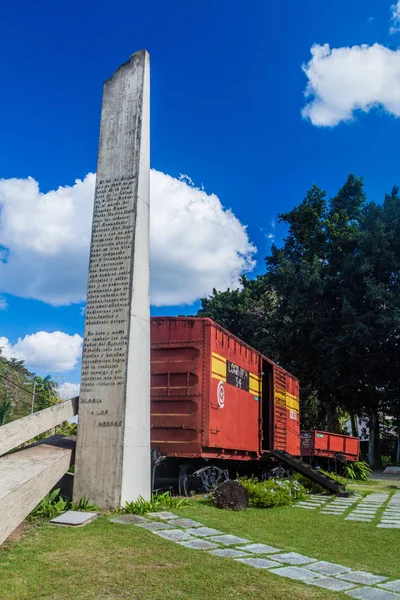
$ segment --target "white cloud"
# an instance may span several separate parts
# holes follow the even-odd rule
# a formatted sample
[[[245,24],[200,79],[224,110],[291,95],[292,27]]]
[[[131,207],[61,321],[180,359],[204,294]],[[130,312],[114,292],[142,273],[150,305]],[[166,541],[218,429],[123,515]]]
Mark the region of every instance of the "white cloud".
[[[8,306],[6,298],[2,296],[0,296],[0,310],[7,310]]]
[[[28,368],[33,370],[37,369],[48,372],[62,372],[71,370],[76,366],[81,356],[82,350],[82,338],[79,334],[71,335],[57,331],[50,333],[41,331],[21,338],[13,345],[7,337],[0,337],[0,348],[2,348],[2,354],[7,358],[15,358],[18,360],[24,360]]]
[[[400,32],[400,0],[399,0],[391,7],[392,13],[392,25],[390,29],[390,33],[393,34]]]
[[[341,122],[353,120],[355,111],[362,111],[367,113],[373,108],[379,108],[396,117],[400,117],[400,49],[395,51],[378,44],[371,46],[366,45],[331,49],[329,45],[314,45],[311,49],[312,59],[302,67],[308,79],[308,84],[304,94],[308,100],[302,111],[303,117],[310,120],[315,126],[335,126]]]
[[[77,179],[73,186],[62,187],[43,194],[34,178],[0,180],[0,246],[7,249],[0,258],[0,292],[41,300],[54,305],[79,303],[85,300],[95,177],[91,172],[82,181]],[[194,187],[188,175],[177,179],[157,171],[151,170],[151,216],[152,304],[157,305],[175,305],[190,303],[211,292],[214,287],[221,289],[236,285],[240,273],[253,270],[255,247],[250,243],[246,229],[230,210],[225,209],[217,196]]]
[[[59,385],[57,390],[59,395],[62,400],[66,400],[70,399],[79,395],[80,389],[80,384],[73,383],[69,382],[65,382]]]

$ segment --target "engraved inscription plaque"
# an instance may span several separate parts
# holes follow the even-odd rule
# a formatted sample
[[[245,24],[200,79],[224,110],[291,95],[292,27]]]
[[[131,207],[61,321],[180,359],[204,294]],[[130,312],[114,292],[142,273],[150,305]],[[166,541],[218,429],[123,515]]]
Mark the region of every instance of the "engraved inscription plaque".
[[[150,368],[149,299],[149,57],[146,51],[139,51],[104,83],[90,258],[82,367],[74,491],[76,501],[84,496],[102,508],[115,508],[139,496],[150,497]]]

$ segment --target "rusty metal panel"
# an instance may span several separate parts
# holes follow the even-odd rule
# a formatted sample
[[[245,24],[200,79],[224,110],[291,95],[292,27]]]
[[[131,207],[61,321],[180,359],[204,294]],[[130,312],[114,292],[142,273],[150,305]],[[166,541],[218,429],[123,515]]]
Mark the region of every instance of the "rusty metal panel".
[[[188,455],[200,455],[202,448],[202,410],[204,391],[204,358],[205,350],[203,333],[205,320],[193,319],[152,318],[151,323],[151,443],[158,453],[171,456]]]

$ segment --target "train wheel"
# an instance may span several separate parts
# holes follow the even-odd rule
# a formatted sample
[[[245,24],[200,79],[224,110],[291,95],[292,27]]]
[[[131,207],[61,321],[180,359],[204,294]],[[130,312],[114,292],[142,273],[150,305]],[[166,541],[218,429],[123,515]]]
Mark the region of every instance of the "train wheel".
[[[202,485],[202,491],[208,493],[216,486],[220,483],[229,479],[229,474],[227,470],[223,470],[218,467],[214,465],[210,465],[197,471],[196,471],[195,475],[201,479]]]
[[[193,465],[189,463],[184,463],[181,467],[179,472],[178,483],[178,492],[180,496],[184,496],[188,497],[194,494],[194,491],[191,491],[189,487],[189,479],[194,471]]]

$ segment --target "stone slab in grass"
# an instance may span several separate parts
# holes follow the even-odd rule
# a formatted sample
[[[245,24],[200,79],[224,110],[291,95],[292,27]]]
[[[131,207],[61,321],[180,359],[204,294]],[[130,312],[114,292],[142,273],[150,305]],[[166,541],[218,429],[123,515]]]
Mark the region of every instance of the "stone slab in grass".
[[[220,536],[216,536],[210,537],[210,540],[225,545],[233,545],[246,544],[250,543],[250,540],[232,535],[218,535]]]
[[[209,553],[220,557],[229,558],[237,558],[242,557],[248,555],[246,552],[242,552],[234,549],[228,548],[223,548],[225,549],[221,549],[213,550]]]
[[[378,576],[367,572],[361,571],[353,571],[353,572],[340,575],[339,574],[337,578],[352,582],[367,585],[375,585],[384,581],[389,578],[382,576]]]
[[[346,521],[354,521],[359,522],[370,523],[373,519],[371,518],[367,518],[366,516],[360,517],[362,516],[353,516],[351,515],[345,518]]]
[[[186,530],[189,534],[200,537],[208,537],[218,535],[222,535],[222,532],[219,531],[215,529],[207,527],[200,527],[196,528],[187,528]]]
[[[150,522],[136,524],[136,526],[141,528],[148,529],[146,530],[157,532],[155,531],[163,530],[172,529],[172,525],[171,525],[167,523],[156,522],[152,522],[148,521]]]
[[[318,507],[314,506],[306,506],[299,504],[298,504],[294,505],[294,506],[299,508],[311,510],[314,510]]]
[[[186,541],[194,539],[187,533],[181,530],[171,529],[172,530],[162,531],[154,531],[155,534],[167,540],[175,542]]]
[[[289,553],[276,554],[271,556],[270,558],[279,562],[280,562],[292,565],[301,565],[309,563],[313,563],[317,562],[317,560],[300,554],[295,552],[287,552]]]
[[[381,518],[381,523],[385,524],[389,524],[400,525],[400,520],[398,519]]]
[[[389,591],[398,592],[400,593],[400,579],[398,579],[398,580],[390,582],[384,583],[385,584],[380,584],[379,587]]]
[[[147,513],[148,516],[165,520],[179,519],[179,516],[167,511],[161,511],[159,512],[155,512]]]
[[[398,525],[394,524],[382,523],[376,526],[379,528],[397,529],[400,529],[400,524]]]
[[[147,519],[138,515],[130,514],[126,514],[128,515],[122,515],[112,519],[110,519],[110,523],[111,522],[122,524],[135,524],[149,522]]]
[[[368,587],[357,588],[357,589],[346,592],[346,594],[350,596],[359,600],[399,600],[400,596],[397,594],[376,588]]]
[[[335,576],[340,574],[352,572],[350,568],[337,564],[325,561],[319,561],[309,565],[307,568],[317,572],[323,575],[328,575]]]
[[[191,549],[202,550],[211,550],[217,548],[217,545],[211,542],[201,539],[193,539],[193,540],[178,542],[181,545]]]
[[[182,518],[180,519],[174,519],[172,523],[174,527],[177,526],[184,528],[194,528],[201,527],[204,525],[203,524],[189,518]]]
[[[321,578],[321,576],[317,573],[309,570],[305,568],[297,567],[282,567],[275,569],[271,569],[270,573],[299,581],[304,581]]]
[[[280,549],[267,545],[260,543],[253,543],[255,544],[251,544],[240,547],[247,552],[249,552],[255,554],[270,554],[278,552],[280,552]]]
[[[76,526],[80,526],[85,525],[96,518],[98,514],[94,512],[86,512],[76,511],[70,510],[55,518],[50,521],[50,523],[59,525]]]
[[[332,591],[344,591],[349,590],[355,587],[355,585],[351,583],[339,580],[333,577],[323,577],[323,578],[307,581],[306,582],[307,584],[316,586]]]
[[[333,511],[321,511],[321,514],[324,515],[329,515],[340,516],[344,513],[343,512]]]
[[[268,559],[258,558],[238,558],[237,557],[236,562],[240,562],[259,569],[266,569],[275,567],[279,567],[279,563],[276,562]]]

